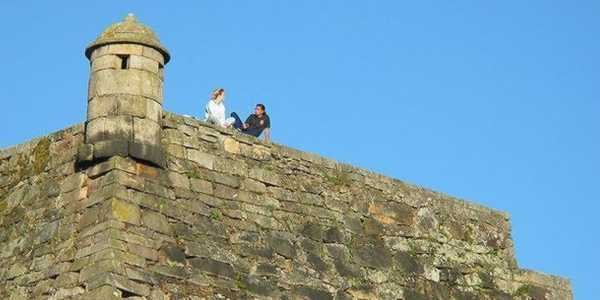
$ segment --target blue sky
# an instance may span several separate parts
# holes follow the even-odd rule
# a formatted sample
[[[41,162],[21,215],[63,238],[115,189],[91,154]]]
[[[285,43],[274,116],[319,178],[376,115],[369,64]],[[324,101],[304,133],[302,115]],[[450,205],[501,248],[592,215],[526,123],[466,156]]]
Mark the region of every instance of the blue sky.
[[[88,63],[82,51],[108,25],[133,12],[156,31],[171,52],[174,60],[166,66],[165,109],[179,113],[200,115],[209,93],[215,86],[228,89],[228,107],[246,115],[258,101],[266,104],[272,120],[275,141],[330,157],[511,213],[517,257],[521,266],[568,277],[573,281],[576,299],[594,299],[600,292],[596,277],[599,264],[600,237],[597,216],[600,206],[597,195],[600,145],[600,58],[600,1],[435,1],[273,0],[169,1],[25,1],[7,0],[0,2],[0,57],[4,58],[0,74],[2,107],[0,147],[13,145],[85,120]]]

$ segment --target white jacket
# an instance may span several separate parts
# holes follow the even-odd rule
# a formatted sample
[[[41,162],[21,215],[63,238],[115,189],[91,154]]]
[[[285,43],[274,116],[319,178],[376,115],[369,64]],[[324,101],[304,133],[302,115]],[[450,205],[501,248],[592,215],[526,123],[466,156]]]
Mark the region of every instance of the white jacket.
[[[212,100],[209,100],[205,108],[205,121],[211,123],[216,124],[222,127],[228,127],[234,123],[235,119],[230,117],[226,119],[226,110],[225,106],[223,102],[217,103]]]

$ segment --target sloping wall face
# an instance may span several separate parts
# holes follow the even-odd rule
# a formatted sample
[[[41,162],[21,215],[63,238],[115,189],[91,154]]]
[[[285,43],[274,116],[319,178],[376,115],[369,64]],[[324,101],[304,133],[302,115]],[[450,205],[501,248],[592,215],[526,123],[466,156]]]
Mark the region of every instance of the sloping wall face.
[[[76,165],[76,150],[83,140],[81,125],[0,154],[0,298],[35,299],[393,299],[571,299],[570,284],[564,279],[518,269],[514,256],[508,215],[320,157],[274,144],[265,144],[254,138],[168,113],[163,118],[162,144],[167,162],[164,170],[128,158],[116,157],[89,165]]]
[[[72,295],[83,293],[85,286],[79,283],[79,274],[72,264],[75,258],[76,247],[80,241],[78,231],[78,220],[83,208],[79,206],[80,200],[87,197],[87,191],[81,188],[83,178],[75,169],[75,156],[77,148],[83,141],[83,126],[79,125],[48,136],[0,152],[0,299],[30,299],[47,298],[51,293],[60,298]]]
[[[570,299],[570,285],[565,280],[528,271],[519,270],[515,261],[508,216],[499,212],[317,156],[277,145],[260,143],[256,139],[215,128],[189,118],[168,114],[164,120],[163,147],[168,150],[169,166],[168,175],[176,198],[198,206],[186,209],[194,213],[193,222],[202,224],[175,231],[178,251],[185,253],[180,267],[200,276],[208,289],[235,298],[245,295],[279,298],[288,295],[316,299],[504,299],[531,297],[537,299]],[[222,280],[231,284],[227,289]],[[203,249],[195,254],[194,249]]]

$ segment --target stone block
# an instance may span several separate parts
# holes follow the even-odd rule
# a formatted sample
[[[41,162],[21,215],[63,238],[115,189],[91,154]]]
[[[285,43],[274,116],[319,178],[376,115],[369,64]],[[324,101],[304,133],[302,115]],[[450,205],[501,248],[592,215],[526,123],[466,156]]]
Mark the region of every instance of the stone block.
[[[84,173],[76,173],[69,176],[64,179],[60,186],[61,193],[64,193],[69,192],[82,187],[87,177]]]
[[[133,140],[137,143],[143,144],[158,145],[160,144],[160,136],[161,128],[159,124],[154,121],[147,119],[133,118]]]
[[[110,202],[110,216],[120,221],[136,225],[140,225],[140,215],[141,215],[139,207],[136,205],[119,199],[113,198]]]
[[[152,48],[148,47],[143,47],[142,55],[163,65],[164,65],[164,58],[162,54],[158,51]]]
[[[117,95],[115,96],[111,96],[117,104],[117,113],[120,115],[126,115],[135,117],[142,118],[146,117],[146,102],[153,101],[140,96],[132,95]],[[106,98],[110,96],[102,96]],[[94,100],[98,98],[97,96]]]
[[[74,287],[72,288],[61,288],[57,289],[53,296],[54,296],[54,299],[64,299],[74,297],[82,294],[86,291],[81,287]]]
[[[249,177],[268,184],[274,186],[278,186],[282,183],[281,182],[279,175],[272,171],[256,167],[258,168],[254,168],[250,169],[249,173]]]
[[[359,264],[377,269],[386,269],[393,266],[393,257],[391,251],[386,246],[382,240],[378,238],[363,238],[359,239],[353,239],[350,250],[353,255]]]
[[[302,234],[311,239],[317,241],[321,241],[324,236],[323,226],[317,223],[306,223],[302,228]]]
[[[139,69],[158,74],[159,70],[159,61],[144,56],[138,55],[130,55],[129,62],[129,68],[132,69]]]
[[[90,56],[90,60],[94,60],[100,57],[101,56],[106,55],[108,52],[108,45],[100,47],[99,47],[94,50],[91,54]]]
[[[132,55],[142,55],[144,50],[145,46],[137,44],[127,44],[121,43],[123,44],[111,44],[107,46],[106,53],[109,54]]]
[[[267,190],[266,185],[263,183],[252,179],[246,178],[242,183],[242,188],[247,191],[253,192],[261,194],[265,193]]]
[[[118,114],[118,103],[116,97],[113,95],[106,95],[104,96],[100,96],[92,98],[88,101],[87,116],[87,121],[93,120],[97,118],[109,116]]]
[[[146,296],[150,294],[150,288],[144,284],[141,284],[134,281],[130,280],[123,276],[115,274],[107,273],[92,279],[89,281],[88,288],[92,289],[106,285],[113,286],[121,290],[126,291],[131,294],[142,296]]]
[[[391,202],[373,201],[368,204],[368,212],[372,215],[374,219],[385,225],[395,224],[408,225],[413,225],[415,218],[416,212],[414,208],[405,204],[396,202]]]
[[[296,295],[301,297],[299,298],[309,299],[332,300],[334,299],[332,294],[324,290],[317,289],[307,286],[297,286],[292,290],[291,294]]]
[[[116,116],[111,116],[105,117],[104,133],[103,140],[131,140],[133,134],[132,129],[133,121],[132,117],[123,115]]]
[[[178,266],[156,265],[155,265],[150,268],[150,272],[151,271],[162,276],[169,277],[181,280],[184,280],[189,277],[189,273],[188,272],[184,267]]]
[[[272,299],[283,299],[278,287],[274,279],[265,279],[263,276],[249,275],[241,280],[242,281],[247,290],[252,293],[263,296],[263,298]],[[305,299],[310,299],[309,297]]]
[[[176,158],[179,159],[184,159],[186,158],[185,153],[185,149],[182,145],[176,144],[170,144],[164,145],[164,142],[163,144],[163,148],[167,156],[171,156]],[[171,170],[175,170],[175,168],[171,168]]]
[[[190,181],[187,176],[174,172],[169,172],[168,176],[170,183],[173,187],[183,188],[186,189],[190,189]]]
[[[90,120],[86,122],[86,143],[92,144],[103,140],[104,136],[106,120],[105,118],[95,118],[97,119]]]
[[[121,65],[121,58],[116,55],[103,55],[92,60],[91,68],[91,72],[94,72],[105,69],[120,69]]]
[[[155,74],[142,70],[130,69],[125,72],[118,70],[104,69],[91,74],[88,100],[98,96],[109,95],[140,95],[154,100],[162,104],[163,97],[162,95],[163,85],[162,80]]]
[[[84,282],[101,275],[113,272],[119,272],[122,268],[122,264],[115,260],[101,260],[103,261],[98,261],[83,268],[79,273],[79,281]]]
[[[182,249],[175,245],[166,245],[160,249],[159,256],[159,263],[166,264],[170,266],[184,266],[186,263],[186,257],[185,253]]]
[[[214,170],[224,173],[229,174],[235,175],[243,177],[247,176],[248,170],[248,165],[244,161],[231,159],[219,158],[214,161]]]
[[[233,200],[236,196],[237,198],[238,190],[232,188],[224,185],[218,184],[216,184],[215,187],[214,195],[219,198]]]
[[[235,278],[235,272],[233,268],[230,264],[222,262],[208,258],[194,258],[189,260],[193,270],[196,270],[210,273],[212,274],[229,278]]]
[[[325,231],[324,238],[323,237],[324,242],[331,243],[344,243],[345,239],[345,235],[343,231],[336,227],[332,227]]]
[[[272,233],[269,239],[269,244],[272,249],[277,253],[287,258],[292,259],[296,257],[297,253],[296,248],[293,242],[287,236],[280,234],[276,233]]]
[[[149,99],[145,99],[145,117],[150,120],[154,121],[158,123],[162,122],[162,117],[163,109],[162,105],[158,102]]]
[[[78,148],[77,156],[77,160],[80,162],[88,162],[93,160],[93,145],[91,144],[81,144]]]
[[[75,272],[68,272],[66,273],[60,274],[57,278],[54,284],[55,287],[61,288],[70,287],[74,287],[79,284],[79,273]]]
[[[85,298],[90,299],[115,300],[121,300],[122,298],[122,292],[118,289],[112,286],[104,285],[92,290],[86,294],[85,293]]]
[[[168,295],[163,292],[159,289],[155,289],[151,291],[151,293],[149,299],[160,300],[169,300],[169,299]]]
[[[240,154],[240,143],[231,137],[226,137],[223,142],[223,146],[225,151],[234,154]]]
[[[172,228],[167,219],[164,215],[152,211],[146,210],[142,216],[142,221],[143,225],[155,231],[166,234],[172,234],[173,232]]]
[[[111,157],[117,155],[123,156],[127,156],[129,152],[129,145],[128,141],[124,140],[108,140],[104,141],[94,142],[94,157],[95,159]]]
[[[187,158],[202,167],[210,170],[214,169],[214,165],[216,158],[214,155],[203,152],[198,150],[192,149],[187,149]]]
[[[137,269],[130,268],[126,268],[126,274],[129,279],[139,282],[143,282],[154,286],[158,285],[159,281],[159,279],[153,274],[148,271],[145,271]],[[155,299],[157,298],[153,296],[152,292],[151,295],[149,299]]]
[[[94,206],[86,209],[81,216],[81,217],[78,225],[80,230],[89,226],[98,224],[100,222],[99,213],[100,209],[98,206]]]
[[[192,178],[190,179],[191,187],[192,191],[206,194],[210,195],[213,194],[213,185],[214,184],[209,181],[201,179],[196,178]]]
[[[129,145],[129,153],[132,157],[146,161],[151,162],[160,167],[164,167],[166,164],[163,151],[159,146],[154,145],[131,142]]]
[[[240,186],[240,181],[239,177],[235,176],[228,175],[220,173],[214,173],[212,177],[213,177],[214,182],[217,183],[225,185],[230,187],[237,188]]]
[[[128,243],[127,246],[128,251],[132,254],[142,257],[151,261],[158,261],[158,251],[154,249],[148,247],[133,243]]]

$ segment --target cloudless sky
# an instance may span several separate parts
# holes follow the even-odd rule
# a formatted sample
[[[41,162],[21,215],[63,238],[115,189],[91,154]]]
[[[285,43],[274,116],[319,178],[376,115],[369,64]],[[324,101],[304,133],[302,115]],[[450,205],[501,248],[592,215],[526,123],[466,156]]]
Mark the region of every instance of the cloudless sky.
[[[200,116],[211,89],[221,86],[228,90],[227,107],[246,115],[256,102],[264,102],[271,116],[274,141],[316,153],[463,198],[510,213],[519,266],[571,278],[576,299],[599,299],[598,271],[600,267],[599,185],[600,121],[600,1],[505,0],[497,1],[296,0],[144,1],[31,1],[1,0],[0,5],[0,113],[0,147],[5,147],[85,121],[89,64],[83,54],[85,48],[105,27],[132,12],[156,31],[174,58],[166,67],[165,108],[176,113]]]

